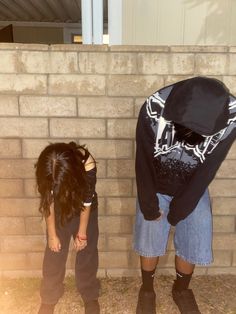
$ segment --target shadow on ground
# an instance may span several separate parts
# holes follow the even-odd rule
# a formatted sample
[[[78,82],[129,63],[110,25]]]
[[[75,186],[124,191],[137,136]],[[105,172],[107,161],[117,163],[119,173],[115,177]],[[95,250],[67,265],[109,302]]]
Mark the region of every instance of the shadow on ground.
[[[215,314],[236,314],[236,276],[223,275],[225,276],[195,276],[190,284],[194,292],[202,314],[214,313]],[[41,280],[35,279],[2,279],[0,287],[0,314],[36,314],[39,307],[40,300],[38,291]],[[137,296],[140,284],[140,279],[136,278],[123,278],[119,279],[101,279],[101,295],[100,300],[101,310],[101,314],[135,314]],[[177,314],[179,313],[171,298],[171,289],[174,277],[168,276],[157,276],[155,284],[155,289],[157,293],[157,313],[162,314]],[[67,277],[65,283],[65,294],[56,307],[55,314],[66,314],[79,313],[83,314],[83,304],[75,289],[73,277]]]

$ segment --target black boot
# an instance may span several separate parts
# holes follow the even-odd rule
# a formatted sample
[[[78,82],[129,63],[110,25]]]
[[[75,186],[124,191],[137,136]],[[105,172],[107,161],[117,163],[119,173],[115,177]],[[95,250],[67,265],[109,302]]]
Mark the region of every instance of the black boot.
[[[98,300],[92,300],[90,301],[84,302],[85,312],[85,314],[100,314],[100,308]]]
[[[178,307],[180,311],[181,314],[201,314],[201,312],[200,312],[193,293],[191,289],[178,290],[175,288],[175,284],[174,283],[172,290],[172,296],[174,301]]]
[[[53,314],[54,312],[55,304],[44,304],[42,303],[39,310],[38,314]]]
[[[138,301],[136,310],[136,314],[156,314],[156,295],[154,291],[144,291],[143,292],[142,287],[139,292]]]

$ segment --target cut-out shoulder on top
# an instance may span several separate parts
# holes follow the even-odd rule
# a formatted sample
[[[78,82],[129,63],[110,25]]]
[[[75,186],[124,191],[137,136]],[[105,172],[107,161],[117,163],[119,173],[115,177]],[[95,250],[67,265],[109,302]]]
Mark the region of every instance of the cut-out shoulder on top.
[[[94,159],[89,152],[89,155],[86,161],[85,162],[84,166],[86,171],[93,170],[91,169],[95,168],[96,164]],[[84,156],[86,151],[85,149],[81,149],[81,147],[79,150]]]
[[[96,165],[94,160],[92,156],[90,154],[86,162],[85,163],[85,170],[88,171],[94,168],[95,168]]]

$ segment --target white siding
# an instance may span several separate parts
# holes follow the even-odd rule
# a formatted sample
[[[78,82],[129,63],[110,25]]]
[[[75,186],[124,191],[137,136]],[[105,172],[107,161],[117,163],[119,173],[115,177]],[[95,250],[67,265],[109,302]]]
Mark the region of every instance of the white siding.
[[[159,27],[158,36],[154,39],[159,41],[159,43],[167,45],[172,45],[177,44],[183,41],[184,27],[184,7],[181,0],[171,0],[161,1],[159,0],[159,9],[157,13],[158,15],[156,19],[158,23],[158,29]]]
[[[236,45],[236,0],[123,0],[123,38],[122,43],[126,45],[209,45]]]

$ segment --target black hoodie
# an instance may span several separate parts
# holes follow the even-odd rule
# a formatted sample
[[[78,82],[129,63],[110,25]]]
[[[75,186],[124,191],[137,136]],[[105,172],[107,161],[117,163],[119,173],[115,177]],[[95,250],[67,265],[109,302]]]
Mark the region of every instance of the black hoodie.
[[[154,220],[160,216],[157,192],[173,196],[170,206],[170,210],[167,219],[173,226],[188,216],[194,209],[205,190],[213,179],[219,167],[226,155],[236,136],[236,99],[229,92],[223,83],[217,80],[204,77],[195,77],[161,89],[148,98],[140,110],[136,133],[137,148],[136,153],[136,174],[138,197],[141,210],[146,220]],[[174,122],[184,126],[199,134],[204,136],[205,140],[197,145],[192,145],[176,140]]]

